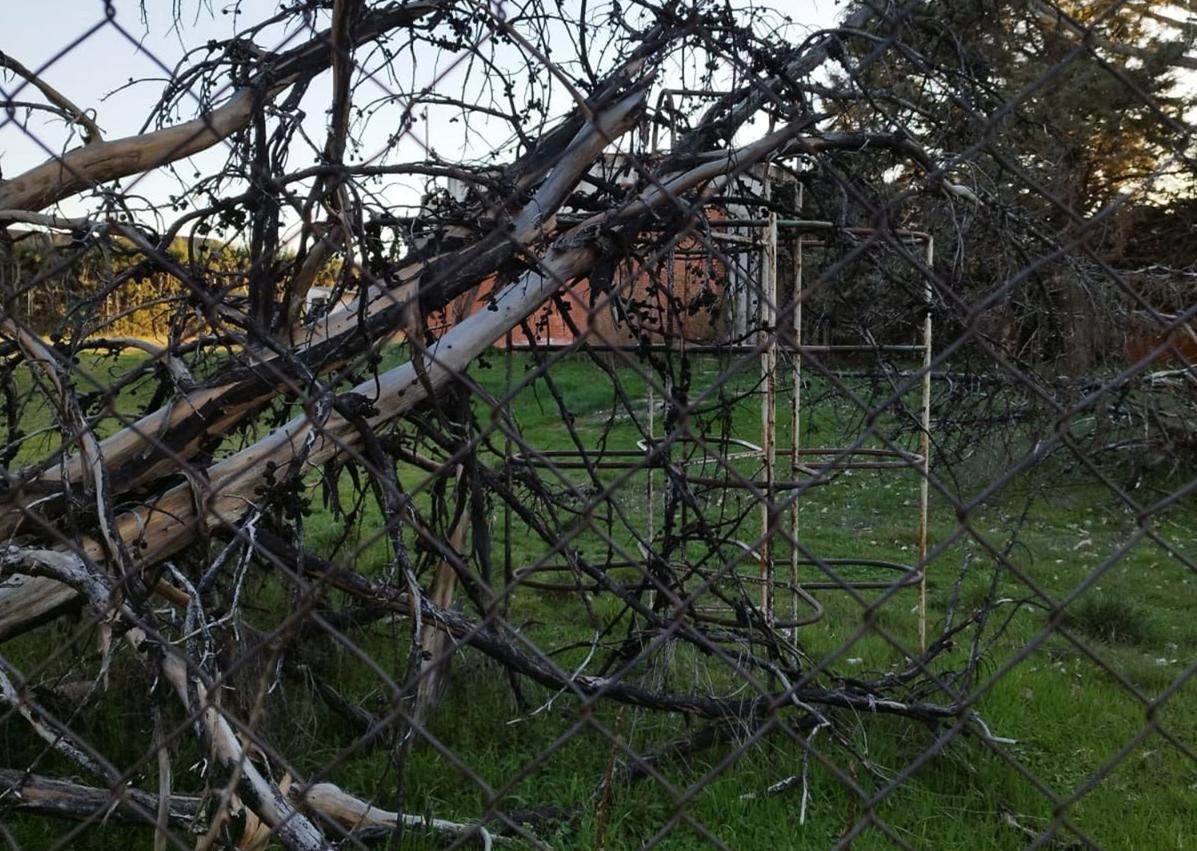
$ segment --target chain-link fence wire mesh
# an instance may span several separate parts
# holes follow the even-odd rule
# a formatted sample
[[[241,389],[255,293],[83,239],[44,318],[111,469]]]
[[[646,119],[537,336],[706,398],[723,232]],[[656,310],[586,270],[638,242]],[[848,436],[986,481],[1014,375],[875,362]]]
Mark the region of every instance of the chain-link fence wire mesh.
[[[1185,847],[1197,840],[1194,673],[1194,312],[1192,96],[1194,14],[1189,4],[857,4],[830,28],[789,27],[778,9],[708,3],[615,5],[340,0],[280,7],[230,6],[236,35],[170,53],[147,36],[167,13],[131,3],[77,4],[79,36],[36,66],[2,53],[5,150],[44,160],[0,181],[3,266],[0,614],[0,833],[11,848],[176,847]],[[160,93],[135,136],[106,138],[103,106],[73,102],[69,56],[93,39],[148,59]],[[184,47],[189,19],[217,10],[179,3],[167,15]]]

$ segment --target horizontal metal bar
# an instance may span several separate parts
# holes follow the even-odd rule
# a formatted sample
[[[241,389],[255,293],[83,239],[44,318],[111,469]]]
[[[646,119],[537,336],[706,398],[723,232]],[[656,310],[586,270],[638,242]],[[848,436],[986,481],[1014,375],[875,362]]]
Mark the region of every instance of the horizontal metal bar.
[[[512,350],[537,349],[552,352],[576,348],[593,352],[625,352],[634,353],[640,351],[688,353],[697,354],[736,354],[759,353],[768,347],[754,344],[727,344],[695,343],[682,346],[675,343],[620,344],[614,343],[591,343],[582,341],[579,345],[577,341],[566,343],[513,343]],[[780,352],[810,354],[846,352],[911,353],[922,353],[927,348],[920,344],[846,345],[807,345],[795,346],[781,342],[771,344]]]

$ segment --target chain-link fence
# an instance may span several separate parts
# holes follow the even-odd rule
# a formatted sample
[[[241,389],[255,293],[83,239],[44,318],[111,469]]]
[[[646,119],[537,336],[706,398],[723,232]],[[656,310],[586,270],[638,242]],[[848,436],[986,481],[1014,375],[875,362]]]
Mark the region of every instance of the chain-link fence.
[[[22,60],[20,43],[3,45],[0,359],[0,834],[11,848],[519,847],[588,848],[1188,848],[1197,842],[1195,653],[1197,266],[1191,109],[1197,92],[1191,3],[863,3],[823,26],[818,8],[713,3],[491,3],[456,0],[144,5],[78,1],[63,21],[37,6],[7,12],[30,32],[62,29],[60,50]],[[88,66],[117,95],[154,90],[131,123],[81,99]],[[78,58],[98,43],[111,68]]]

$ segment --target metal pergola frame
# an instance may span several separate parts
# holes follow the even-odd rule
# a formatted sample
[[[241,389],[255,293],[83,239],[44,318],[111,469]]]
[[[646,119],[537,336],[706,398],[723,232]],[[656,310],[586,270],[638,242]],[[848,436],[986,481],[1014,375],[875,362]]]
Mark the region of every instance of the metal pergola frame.
[[[759,232],[751,247],[763,253],[757,311],[759,326],[756,343],[719,344],[678,341],[623,343],[582,341],[535,343],[529,346],[545,353],[581,347],[593,352],[677,351],[682,354],[758,354],[763,388],[760,447],[737,440],[760,456],[765,480],[751,483],[763,491],[761,546],[756,550],[738,541],[731,542],[747,550],[760,564],[760,578],[740,577],[760,586],[760,607],[768,625],[791,630],[816,621],[823,615],[822,605],[813,604],[809,591],[870,590],[917,586],[917,622],[919,650],[926,648],[926,558],[928,549],[931,370],[933,348],[931,307],[934,295],[929,280],[923,285],[924,314],[920,341],[912,344],[867,344],[809,345],[802,342],[803,247],[822,244],[822,240],[805,238],[807,234],[835,232],[865,237],[884,234],[924,248],[924,262],[930,267],[934,259],[934,236],[918,230],[839,227],[829,221],[780,218],[773,211],[765,218],[715,219],[705,223],[713,229],[752,228]],[[860,447],[805,447],[801,446],[801,373],[804,356],[863,352],[922,355],[919,453]],[[911,470],[919,470],[917,561],[913,566],[874,558],[805,558],[800,555],[799,493],[828,469]],[[536,453],[557,469],[647,469],[647,498],[647,540],[654,537],[653,502],[653,466],[644,463],[652,446],[643,441],[634,449],[587,453],[572,450],[550,450]],[[792,343],[778,340],[777,268],[779,236],[782,231],[793,237],[793,278]],[[902,574],[895,582],[874,579],[801,582],[799,567],[814,564],[870,567]],[[778,354],[783,352],[792,356],[791,447],[777,446]],[[788,579],[779,586],[773,549],[777,517],[772,509],[777,495],[793,492],[785,512],[791,541]],[[513,576],[510,543],[511,526],[510,507],[505,507],[507,576]],[[776,591],[789,594],[789,617],[776,618]],[[802,458],[841,456],[821,471],[802,463]],[[655,401],[651,385],[647,393],[649,436],[653,437]],[[787,479],[777,478],[778,455],[791,459]],[[507,376],[510,385],[513,342],[511,333],[506,340]],[[517,571],[521,577],[538,570],[561,571],[559,564]],[[799,601],[813,608],[813,616],[799,617]],[[772,167],[766,166],[765,197],[771,189]],[[720,482],[703,480],[694,483],[717,488]],[[728,625],[728,618],[705,618],[710,622]],[[802,186],[799,182],[798,207],[802,207]],[[536,463],[532,458],[512,456],[527,463]]]

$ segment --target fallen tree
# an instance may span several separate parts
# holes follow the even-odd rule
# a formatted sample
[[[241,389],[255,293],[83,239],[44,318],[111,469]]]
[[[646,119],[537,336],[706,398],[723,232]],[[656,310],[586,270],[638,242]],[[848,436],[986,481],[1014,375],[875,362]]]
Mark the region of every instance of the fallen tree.
[[[44,750],[101,785],[0,768],[0,810],[153,826],[160,848],[188,831],[260,848],[273,837],[290,849],[320,849],[410,827],[490,844],[487,824],[539,841],[489,797],[472,825],[417,815],[403,791],[412,743],[429,735],[450,660],[465,649],[504,671],[519,701],[523,682],[578,701],[710,719],[721,727],[814,736],[838,713],[891,715],[996,742],[966,696],[985,646],[974,640],[958,681],[938,667],[963,631],[984,629],[986,617],[963,618],[887,675],[855,680],[808,663],[800,642],[754,594],[723,584],[762,557],[746,542],[710,576],[686,561],[688,540],[722,557],[728,534],[706,519],[680,452],[707,439],[726,453],[730,434],[688,432],[708,398],[689,394],[689,367],[653,338],[671,320],[651,313],[654,298],[669,317],[710,308],[711,293],[685,301],[660,284],[698,244],[711,277],[731,280],[733,239],[718,235],[719,219],[739,215],[768,228],[819,211],[819,236],[845,253],[811,288],[828,287],[851,263],[887,250],[915,268],[940,305],[975,318],[941,283],[935,264],[907,252],[905,219],[924,214],[969,239],[958,217],[991,215],[1028,240],[1050,241],[980,182],[966,187],[959,176],[972,159],[884,117],[907,104],[901,92],[878,92],[866,121],[853,81],[889,49],[930,85],[951,91],[983,84],[901,42],[928,25],[910,9],[859,4],[839,27],[791,44],[717,4],[636,4],[645,17],[633,27],[616,11],[575,20],[536,2],[511,19],[500,8],[455,0],[298,3],[188,55],[173,74],[143,134],[106,140],[99,120],[14,58],[2,62],[87,137],[82,144],[0,184],[0,234],[11,242],[41,238],[53,257],[37,275],[4,282],[0,364],[6,438],[0,442],[0,642],[19,648],[61,625],[99,641],[96,657],[77,660],[88,699],[64,713],[37,677],[55,659],[0,658],[0,700]],[[577,283],[587,283],[589,316],[608,316],[641,345],[640,364],[666,392],[664,437],[636,422],[646,446],[637,463],[667,484],[662,539],[635,531],[636,579],[587,555],[576,540],[598,513],[621,511],[576,428],[531,327],[544,307],[557,307],[581,343],[588,334],[562,304]],[[394,806],[382,807],[294,764],[267,724],[286,671],[319,676],[302,658],[309,644],[341,648],[385,684],[389,703],[378,713],[352,706],[324,681],[311,688],[359,727],[354,749],[387,745],[396,773]],[[560,560],[586,607],[593,592],[611,595],[619,614],[593,617],[589,654],[576,668],[529,642],[507,613],[523,576],[496,571],[492,505],[505,505],[549,560]],[[478,360],[522,332],[570,442],[580,450],[586,485],[557,482],[512,450],[522,439],[508,406],[471,378]],[[118,657],[145,679],[155,734],[136,759],[110,760],[72,726],[107,685]],[[199,178],[164,228],[166,203],[141,217],[118,182],[227,145],[225,167]],[[18,311],[22,294],[107,257],[120,257],[70,309],[59,334],[45,340]],[[152,342],[106,334],[108,299],[130,296],[149,274],[170,279],[168,339]],[[449,110],[478,155],[456,163],[435,154],[396,162],[421,110]],[[746,694],[664,686],[638,669],[662,647],[682,646]],[[726,353],[756,357],[797,305],[757,290],[757,324],[728,332]],[[662,96],[671,65],[697,52],[704,59],[702,107],[682,111]],[[343,543],[360,532],[366,542],[335,555],[308,541],[304,518],[320,490]],[[405,649],[383,665],[359,649],[350,634],[379,621],[403,623]],[[445,61],[431,84],[399,83],[406,52]],[[175,792],[179,741],[200,754],[196,795]],[[385,155],[362,159],[369,116],[388,107]],[[428,183],[408,208],[387,199],[381,182],[417,176]],[[743,476],[736,485],[779,514],[786,496]],[[387,564],[374,576],[353,562],[372,541],[384,542]],[[136,351],[110,380],[96,374],[97,352]],[[611,363],[594,358],[630,420],[638,416]],[[192,85],[205,91],[195,119],[171,121]],[[714,594],[733,616],[703,621],[696,600]],[[571,60],[552,53],[560,26],[575,40]],[[674,132],[667,151],[649,147],[652,126]],[[312,106],[327,114],[322,141],[310,138]],[[273,52],[261,46],[282,31],[300,44]],[[157,792],[132,784],[155,760]],[[443,77],[468,67],[462,91],[452,95]],[[835,190],[801,202],[804,180]],[[834,463],[800,470],[814,479],[835,475]],[[311,100],[323,74],[331,78],[327,102]],[[70,199],[87,212],[67,215],[56,206]],[[216,256],[230,244],[239,248],[231,265]]]

